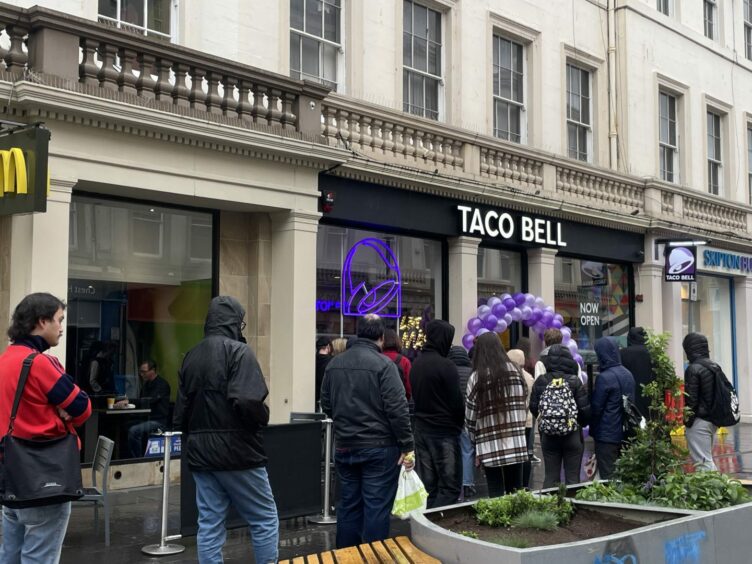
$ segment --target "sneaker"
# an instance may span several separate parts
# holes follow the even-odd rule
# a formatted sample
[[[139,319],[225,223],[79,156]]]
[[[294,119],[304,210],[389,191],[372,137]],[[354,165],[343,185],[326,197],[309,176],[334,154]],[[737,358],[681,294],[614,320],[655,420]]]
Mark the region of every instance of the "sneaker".
[[[475,487],[466,485],[462,487],[462,492],[461,497],[465,500],[475,497],[477,495],[477,491]]]
[[[541,459],[535,455],[532,455],[530,459],[531,464],[539,464],[541,463]]]

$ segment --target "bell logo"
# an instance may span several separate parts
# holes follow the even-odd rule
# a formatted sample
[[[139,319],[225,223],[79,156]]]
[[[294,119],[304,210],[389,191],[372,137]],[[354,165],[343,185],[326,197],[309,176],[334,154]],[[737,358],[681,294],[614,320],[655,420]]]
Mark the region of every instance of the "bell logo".
[[[26,161],[23,151],[19,148],[12,148],[8,150],[0,150],[0,185],[2,188],[0,191],[0,197],[3,197],[5,193],[28,194],[28,183]]]

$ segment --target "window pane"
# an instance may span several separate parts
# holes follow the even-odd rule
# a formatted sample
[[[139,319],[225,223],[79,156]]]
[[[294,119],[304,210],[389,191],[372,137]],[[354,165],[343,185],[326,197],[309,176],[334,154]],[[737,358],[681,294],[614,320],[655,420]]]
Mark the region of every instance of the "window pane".
[[[512,69],[511,60],[511,46],[510,42],[506,40],[501,40],[500,58],[500,62],[501,66],[507,69]]]
[[[99,0],[98,5],[98,14],[104,16],[109,17],[115,19],[117,18],[117,0]]]
[[[403,111],[410,111],[410,92],[409,88],[410,84],[410,74],[407,70],[403,70]]]
[[[329,40],[334,42],[339,43],[339,16],[340,10],[337,8],[328,4],[324,4],[324,31],[325,29],[324,37]]]
[[[581,100],[579,96],[572,95],[570,101],[570,118],[575,121],[581,121],[581,113],[580,104]]]
[[[669,144],[675,147],[677,146],[676,121],[668,121],[669,132],[669,136],[668,140]]]
[[[412,67],[412,48],[411,35],[405,32],[403,35],[403,65],[410,66]]]
[[[666,177],[666,147],[661,146],[659,152],[660,162],[660,166],[661,178],[664,180],[668,180]]]
[[[322,36],[322,5],[321,0],[305,0],[305,31],[313,35]]]
[[[304,0],[291,0],[290,9],[290,24],[293,29],[304,30]]]
[[[500,63],[500,56],[499,54],[501,46],[502,39],[494,35],[493,42],[493,65],[497,67]]]
[[[432,74],[439,76],[441,75],[441,47],[438,43],[428,42],[428,67],[427,71]]]
[[[422,76],[416,73],[411,73],[410,82],[411,95],[410,102],[414,112],[416,112],[420,115],[423,115],[424,102],[423,99],[423,80]]]
[[[496,123],[499,135],[502,139],[508,139],[509,125],[509,107],[508,103],[497,101],[496,106]]]
[[[438,119],[438,91],[439,85],[437,80],[425,78],[426,98],[426,111],[427,109],[426,117],[434,119]]]
[[[516,72],[521,73],[523,72],[523,50],[522,46],[518,44],[514,44],[513,49],[513,63],[512,67]]]
[[[337,60],[338,48],[328,44],[323,44],[323,63],[324,67],[323,78],[332,83],[337,83]]]
[[[511,71],[502,68],[500,74],[500,95],[505,98],[510,99],[511,97]]]
[[[523,79],[522,74],[516,72],[512,74],[513,85],[512,83],[513,99],[518,102],[523,102]]]
[[[148,5],[148,10],[147,14],[148,20],[147,28],[150,30],[157,31],[166,34],[170,34],[170,0],[149,0]]]
[[[121,0],[121,20],[125,22],[140,26],[144,26],[144,0]]]
[[[567,123],[568,147],[568,154],[570,158],[577,158],[577,126],[571,123]]]
[[[300,35],[291,32],[290,37],[290,65],[291,71],[300,71],[301,67],[300,52]]]
[[[413,42],[414,51],[413,68],[415,68],[423,71],[427,71],[427,41],[423,39],[415,38]]]
[[[583,127],[578,127],[578,149],[579,153],[578,158],[586,162],[588,153],[587,144],[587,130]]]
[[[669,134],[669,127],[668,120],[662,117],[660,120],[660,141],[666,143],[664,142],[668,142]]]
[[[500,69],[497,65],[493,65],[493,94],[497,97],[500,93],[500,89],[499,85],[500,81]]]
[[[583,97],[588,97],[589,99],[590,94],[589,81],[590,73],[586,71],[582,70],[577,70],[580,76],[581,84],[581,92]]]
[[[520,108],[517,106],[511,106],[509,116],[510,140],[517,142],[521,141],[520,140]]]
[[[590,118],[590,108],[589,106],[590,102],[589,98],[583,96],[581,100],[581,111],[582,115],[581,118],[581,122],[588,125],[591,123]]]
[[[403,2],[403,32],[412,32],[412,3],[407,1]]]
[[[313,39],[305,37],[302,37],[302,71],[306,74],[316,78],[320,77],[319,62],[319,42]]]
[[[438,12],[433,10],[429,10],[429,28],[428,26],[429,34],[429,39],[440,44],[441,40],[441,14]]]
[[[427,21],[428,12],[427,8],[419,5],[414,5],[413,14],[414,12],[414,20],[413,33],[418,37],[427,38],[427,33],[428,19]]]

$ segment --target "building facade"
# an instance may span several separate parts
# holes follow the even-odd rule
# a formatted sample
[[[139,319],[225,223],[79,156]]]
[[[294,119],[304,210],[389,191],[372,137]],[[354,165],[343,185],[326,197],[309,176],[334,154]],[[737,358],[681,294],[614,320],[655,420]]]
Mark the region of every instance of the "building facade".
[[[498,1],[423,0],[324,0],[187,2],[180,0],[42,0],[0,5],[2,71],[0,75],[0,118],[12,122],[43,122],[52,135],[49,147],[50,189],[45,213],[0,216],[0,326],[24,293],[46,290],[68,298],[67,337],[59,352],[69,371],[85,382],[91,356],[107,350],[119,392],[135,393],[137,362],[153,357],[174,389],[182,356],[200,337],[207,301],[219,292],[235,295],[247,307],[248,337],[269,382],[272,420],[285,423],[290,412],[314,409],[314,343],[317,335],[350,336],[356,314],[377,308],[412,346],[420,341],[420,322],[432,316],[447,319],[460,330],[490,295],[529,291],[561,314],[584,352],[602,335],[624,336],[634,324],[672,333],[672,358],[682,367],[681,337],[691,329],[709,334],[713,354],[736,381],[744,415],[752,418],[752,361],[747,344],[752,318],[752,286],[747,258],[752,254],[752,16],[749,2],[650,0]],[[697,253],[697,283],[664,282],[664,254],[670,240],[708,241]],[[503,337],[510,345],[526,330],[514,322]]]

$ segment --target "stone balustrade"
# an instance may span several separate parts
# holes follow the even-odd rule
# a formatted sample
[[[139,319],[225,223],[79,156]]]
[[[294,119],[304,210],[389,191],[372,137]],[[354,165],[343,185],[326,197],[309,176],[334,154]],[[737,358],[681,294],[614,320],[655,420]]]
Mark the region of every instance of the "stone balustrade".
[[[622,176],[616,176],[609,172],[587,170],[573,164],[573,166],[557,165],[556,188],[566,198],[585,200],[602,207],[624,211],[631,213],[636,210],[642,214],[645,209],[644,187],[641,182]]]
[[[494,181],[507,183],[513,186],[529,190],[537,190],[543,187],[543,174],[544,160],[520,154],[515,151],[504,148],[496,148],[485,146],[480,146],[480,176]]]
[[[724,230],[739,233],[747,232],[747,212],[736,207],[731,204],[719,201],[718,202],[708,201],[708,197],[699,197],[688,195],[683,195],[683,201],[684,217],[693,223],[712,224]]]

